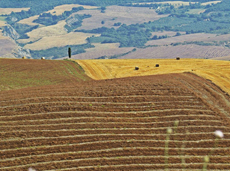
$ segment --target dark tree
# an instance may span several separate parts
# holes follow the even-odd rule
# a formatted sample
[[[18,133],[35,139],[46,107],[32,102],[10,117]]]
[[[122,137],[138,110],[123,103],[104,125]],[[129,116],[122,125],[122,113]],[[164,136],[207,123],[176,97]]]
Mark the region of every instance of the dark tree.
[[[70,59],[71,57],[71,48],[69,46],[68,51],[68,55]]]

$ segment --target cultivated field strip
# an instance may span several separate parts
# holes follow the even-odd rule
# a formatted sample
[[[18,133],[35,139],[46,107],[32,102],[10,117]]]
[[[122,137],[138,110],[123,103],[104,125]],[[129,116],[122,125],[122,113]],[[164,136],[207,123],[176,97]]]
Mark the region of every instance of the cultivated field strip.
[[[33,60],[23,59],[25,60],[17,59],[0,59],[1,66],[0,70],[1,74],[0,85],[1,85],[0,90],[1,91],[5,90],[18,89],[25,87],[41,86],[48,85],[55,85],[65,83],[73,83],[91,80],[84,72],[79,65],[70,61],[42,60]],[[2,100],[1,96],[0,100]]]
[[[51,86],[40,88],[32,88],[0,92],[0,171],[10,171],[14,170],[21,171],[26,170],[30,167],[40,170],[132,170],[163,170],[168,166],[170,170],[183,169],[202,169],[204,156],[210,155],[210,162],[207,167],[211,170],[225,170],[230,169],[229,158],[230,132],[229,118],[215,107],[219,105],[209,93],[215,91],[219,93],[218,88],[213,87],[210,82],[204,80],[207,86],[200,88],[197,83],[192,84],[198,77],[188,74],[173,74],[169,75],[153,76],[109,80],[92,81]],[[213,132],[221,129],[224,133],[224,138],[216,141]],[[165,163],[165,145],[168,142],[168,163]],[[166,131],[169,126],[174,131],[169,135]],[[202,97],[196,89],[200,90],[205,89]],[[227,107],[222,103],[223,111],[227,112]],[[175,120],[179,121],[179,126],[175,126]],[[223,97],[228,101],[228,97],[223,93]],[[181,163],[183,157],[186,163]],[[170,136],[169,141],[165,139]],[[211,101],[214,105],[210,105]]]

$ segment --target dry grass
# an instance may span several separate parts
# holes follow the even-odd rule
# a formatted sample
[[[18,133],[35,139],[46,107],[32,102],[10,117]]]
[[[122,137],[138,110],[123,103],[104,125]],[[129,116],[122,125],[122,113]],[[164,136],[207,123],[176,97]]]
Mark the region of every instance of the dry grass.
[[[0,57],[6,57],[10,58],[14,56],[11,54],[13,49],[17,48],[16,47],[16,45],[10,38],[2,36],[1,31],[0,34]]]
[[[18,23],[22,24],[33,25],[38,25],[38,23],[33,23],[34,20],[38,19],[39,15],[35,15],[35,16],[30,17],[19,21]]]
[[[27,33],[27,35],[31,38],[27,39],[22,39],[18,41],[21,43],[27,43],[31,41],[35,41],[40,39],[44,37],[48,37],[55,36],[63,35],[67,34],[67,33],[64,28],[64,26],[66,23],[65,21],[61,21],[59,22],[55,25],[53,25],[45,27],[41,27],[37,29],[30,31],[32,32]]]
[[[209,42],[213,41],[222,40],[223,36],[220,37],[215,34],[198,33],[194,34],[187,34],[179,36],[167,38],[165,39],[152,40],[147,42],[146,45],[168,45],[172,43],[182,42],[189,41],[204,41]],[[164,32],[161,34],[164,35],[166,34],[168,35],[167,32],[164,34]],[[226,35],[229,39],[230,38],[229,34],[228,36]],[[155,35],[155,33],[152,34]]]
[[[19,12],[23,10],[27,11],[31,8],[0,8],[0,15],[10,14],[12,12]]]
[[[211,2],[201,3],[201,5],[203,5],[216,4],[222,2],[220,1],[209,1]]]
[[[191,9],[186,13],[193,14],[198,14],[202,13],[206,11],[205,9]]]
[[[70,45],[77,45],[87,43],[86,38],[92,36],[92,35],[96,36],[100,36],[98,35],[86,33],[76,32],[72,32],[67,34],[55,36],[44,37],[40,39],[40,40],[36,42],[31,44],[28,44],[24,47],[33,50],[39,50],[46,49],[54,47],[60,47]]]
[[[82,54],[72,55],[71,59],[93,59],[98,58],[103,56],[107,56],[107,57],[115,55],[118,55],[129,52],[130,51],[134,48],[132,47],[127,47],[121,48],[117,47],[120,45],[117,43],[110,43],[106,44],[94,43],[92,44],[96,47],[94,48],[92,48],[86,49],[86,52]]]
[[[192,72],[207,79],[209,79],[217,85],[221,87],[226,92],[230,93],[230,66],[229,68],[230,62],[228,61],[221,61],[202,59],[183,59],[179,60],[173,59],[128,59],[118,60],[76,60],[83,68],[86,72],[87,75],[94,79],[98,80],[103,79],[107,79],[137,76],[152,75],[172,73]],[[136,65],[140,68],[138,71],[134,70]],[[156,68],[154,64],[158,64],[161,66]]]
[[[113,27],[114,23],[120,22],[128,25],[138,23],[142,23],[150,21],[158,20],[158,19],[167,16],[165,15],[158,15],[153,9],[137,7],[131,7],[113,6],[109,6],[108,8],[107,6],[105,13],[101,13],[100,10],[83,10],[76,13],[81,14],[89,14],[93,16],[90,18],[84,19],[82,25],[79,29],[93,29],[104,26],[107,27]],[[101,20],[105,22],[105,24],[101,24]]]
[[[218,57],[227,56],[230,54],[230,49],[226,47],[218,46],[202,46],[191,44],[189,45],[167,46],[151,47],[150,47],[142,49],[136,48],[138,49],[134,52],[133,52],[121,57],[123,59],[153,59],[153,58],[157,59],[162,58],[166,58],[171,59],[176,57],[179,56],[182,58],[196,58],[209,59]]]
[[[50,12],[52,14],[60,15],[65,11],[71,11],[73,7],[79,7],[81,6],[85,8],[86,9],[95,9],[99,7],[86,5],[71,4],[65,4],[67,5],[63,5],[57,6],[52,10],[46,12]]]
[[[141,4],[168,4],[176,6],[187,5],[189,5],[189,2],[179,1],[166,1],[164,2],[157,2],[143,3],[138,3]],[[222,1],[209,1],[211,2],[201,3],[201,5],[215,4],[220,2]],[[190,3],[194,3],[196,2],[192,2]],[[134,2],[133,4],[135,4]]]

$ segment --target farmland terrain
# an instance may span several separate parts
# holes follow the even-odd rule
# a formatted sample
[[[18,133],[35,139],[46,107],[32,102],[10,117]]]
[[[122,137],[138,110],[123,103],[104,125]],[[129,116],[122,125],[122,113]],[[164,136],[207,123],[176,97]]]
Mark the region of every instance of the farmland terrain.
[[[19,89],[25,87],[30,87],[48,85],[53,85],[67,83],[91,80],[84,72],[80,66],[73,62],[67,61],[42,60],[18,59],[0,59],[0,76],[1,74],[0,81],[0,91],[14,89]]]
[[[203,58],[208,59],[228,56],[230,52],[229,47],[230,27],[229,23],[230,5],[228,0],[217,1],[211,0],[199,0],[190,2],[189,0],[179,1],[165,1],[167,0],[145,2],[145,0],[126,0],[121,2],[120,0],[108,1],[93,1],[88,0],[84,1],[63,0],[57,1],[52,0],[48,3],[42,0],[38,3],[35,1],[29,3],[5,0],[0,2],[0,26],[1,36],[5,38],[0,40],[0,44],[4,44],[7,38],[6,36],[10,37],[11,43],[7,49],[8,44],[4,45],[4,51],[1,51],[0,57],[13,57],[20,58],[24,56],[35,59],[43,57],[50,59],[63,59],[67,57],[67,51],[68,47],[72,47],[72,58],[77,59],[125,58],[138,58],[141,52],[147,58],[175,58],[171,55],[182,56],[185,58]],[[157,53],[149,53],[153,51]]]
[[[180,74],[169,74],[150,76],[122,78],[106,80],[93,80],[77,82],[70,82],[63,84],[9,90],[0,92],[0,99],[1,103],[0,110],[0,136],[0,171],[23,171],[33,166],[37,171],[72,170],[160,170],[167,168],[174,170],[182,169],[191,170],[201,169],[203,165],[203,158],[207,155],[211,156],[208,165],[208,170],[230,170],[229,159],[230,132],[229,114],[230,110],[229,97],[224,92],[211,82],[190,73],[182,73]],[[224,138],[218,140],[217,145],[213,132],[221,129],[224,133]],[[166,131],[169,126],[173,129],[169,141],[166,140],[167,135]],[[165,156],[165,143],[168,143],[168,156]],[[175,121],[180,121],[177,127]],[[168,162],[164,163],[167,157]]]
[[[229,65],[230,67],[230,61],[222,61],[202,59],[186,59],[180,58],[180,60],[172,59],[120,59],[88,60],[76,60],[76,62],[80,64],[85,71],[87,75],[96,80],[117,78],[137,76],[153,75],[175,73],[190,72],[200,76],[206,79],[210,80],[217,85],[226,92],[230,94],[230,70]],[[139,67],[139,70],[135,70],[135,67]],[[155,67],[157,63],[160,67]],[[229,56],[226,56],[225,59],[229,58]]]

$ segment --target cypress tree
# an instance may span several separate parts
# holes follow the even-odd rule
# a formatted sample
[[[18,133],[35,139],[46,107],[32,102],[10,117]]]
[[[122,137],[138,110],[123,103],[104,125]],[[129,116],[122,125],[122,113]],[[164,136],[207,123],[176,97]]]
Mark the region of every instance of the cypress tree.
[[[71,48],[69,46],[68,51],[68,55],[70,59],[71,57]]]

